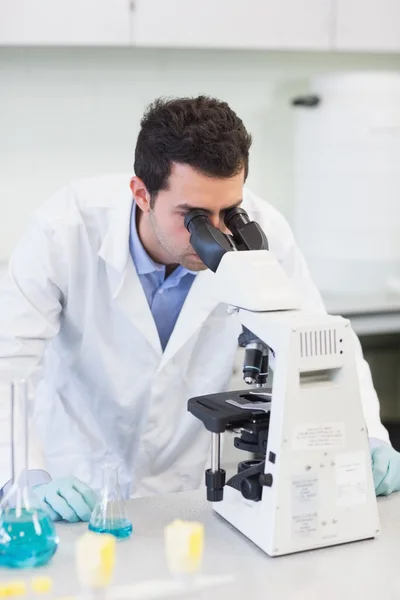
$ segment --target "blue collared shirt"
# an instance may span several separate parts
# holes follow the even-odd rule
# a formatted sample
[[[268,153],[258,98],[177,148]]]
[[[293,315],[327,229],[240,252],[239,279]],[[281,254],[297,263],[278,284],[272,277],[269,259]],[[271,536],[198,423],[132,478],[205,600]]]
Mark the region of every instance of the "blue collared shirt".
[[[158,331],[162,348],[165,349],[187,295],[194,280],[196,273],[179,266],[165,279],[166,267],[152,260],[144,248],[139,238],[136,225],[136,206],[134,202],[131,217],[130,240],[130,252],[143,288],[152,314]]]

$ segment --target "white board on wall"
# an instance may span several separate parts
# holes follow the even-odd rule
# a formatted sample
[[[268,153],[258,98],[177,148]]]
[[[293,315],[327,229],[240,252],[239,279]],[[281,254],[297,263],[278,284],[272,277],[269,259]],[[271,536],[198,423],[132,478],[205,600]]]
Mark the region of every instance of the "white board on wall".
[[[391,290],[392,282],[399,277],[400,257],[400,73],[396,72],[366,72],[332,74],[312,80],[312,89],[322,100],[316,108],[297,110],[296,128],[295,179],[296,202],[294,224],[295,233],[309,265],[313,277],[321,291],[330,294],[386,293]]]

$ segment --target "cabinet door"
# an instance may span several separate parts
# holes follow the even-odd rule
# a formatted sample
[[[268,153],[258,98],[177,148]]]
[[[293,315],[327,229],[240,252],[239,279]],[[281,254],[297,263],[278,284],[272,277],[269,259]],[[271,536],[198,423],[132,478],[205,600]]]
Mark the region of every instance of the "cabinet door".
[[[129,0],[0,0],[0,45],[75,45],[130,45],[130,5]]]
[[[133,14],[133,43],[138,46],[220,48],[229,48],[318,49],[328,49],[330,45],[331,19],[331,4],[334,0],[200,0],[135,0]]]
[[[335,35],[335,48],[342,50],[381,51],[395,52],[400,50],[400,0],[337,0]]]

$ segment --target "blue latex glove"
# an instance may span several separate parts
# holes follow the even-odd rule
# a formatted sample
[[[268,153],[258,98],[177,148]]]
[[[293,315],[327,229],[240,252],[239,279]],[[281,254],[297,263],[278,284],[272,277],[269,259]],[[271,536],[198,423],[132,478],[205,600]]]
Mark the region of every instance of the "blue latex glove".
[[[383,444],[371,451],[373,475],[375,490],[377,496],[382,495],[388,495],[396,491],[400,491],[400,453],[394,450],[390,445]]]
[[[89,521],[93,509],[96,501],[96,496],[95,492],[81,481],[73,477],[56,479],[48,483],[34,487],[34,491],[36,495],[44,504],[46,509],[53,521],[64,520],[70,522]]]

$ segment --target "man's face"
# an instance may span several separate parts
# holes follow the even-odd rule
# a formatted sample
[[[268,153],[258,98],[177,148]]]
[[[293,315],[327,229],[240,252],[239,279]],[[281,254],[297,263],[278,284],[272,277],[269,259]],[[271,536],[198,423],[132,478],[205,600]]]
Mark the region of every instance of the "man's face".
[[[206,211],[212,224],[223,231],[228,232],[224,224],[224,215],[226,211],[235,206],[239,206],[242,201],[244,178],[244,170],[237,175],[227,179],[208,177],[196,171],[188,165],[174,164],[171,170],[168,189],[160,191],[156,198],[154,206],[148,213],[148,218],[157,240],[165,255],[166,264],[179,264],[192,271],[199,271],[207,269],[190,244],[190,234],[183,223],[187,213],[194,208]]]

